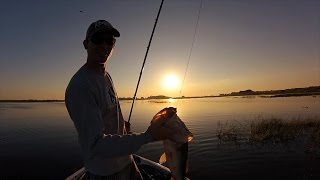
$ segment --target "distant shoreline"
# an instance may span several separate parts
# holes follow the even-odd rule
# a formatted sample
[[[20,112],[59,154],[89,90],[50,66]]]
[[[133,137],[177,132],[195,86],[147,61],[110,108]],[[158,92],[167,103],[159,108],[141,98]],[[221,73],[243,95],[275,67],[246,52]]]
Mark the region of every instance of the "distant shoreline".
[[[162,95],[153,96],[137,98],[136,100],[149,100],[170,99],[185,99],[202,98],[223,97],[255,97],[268,98],[289,97],[311,96],[315,97],[320,95],[320,86],[310,86],[312,87],[300,88],[296,88],[281,90],[258,91],[254,91],[249,89],[247,90],[237,92],[233,92],[229,94],[225,94],[206,96],[194,96],[186,97],[188,96],[176,97],[170,97]],[[31,102],[29,103],[36,102],[64,102],[64,100],[42,100],[32,99],[28,99],[26,100],[0,100],[0,102],[13,102],[11,103],[20,102],[27,102],[25,103]],[[119,99],[120,101],[125,100],[131,100],[134,98],[126,97],[120,97]]]
[[[228,97],[232,97],[236,98],[240,97],[245,98],[253,98],[257,97],[262,98],[273,98],[290,97],[296,97],[307,96],[311,96],[315,97],[318,96],[320,97],[320,92],[316,93],[304,94],[285,94],[267,95],[227,95],[209,96],[201,96],[183,97],[176,97],[158,98],[143,98],[145,99],[138,98],[135,100],[160,100],[177,99],[192,99],[209,98]],[[125,100],[132,100],[132,98],[125,98],[123,99],[119,98],[120,101]]]
[[[28,100],[0,100],[0,104],[2,102],[13,102],[11,103],[20,102],[18,103],[24,102],[28,103],[41,102],[64,102],[64,100],[39,100],[32,99]]]
[[[310,96],[317,97],[315,96],[320,96],[320,92],[316,93],[304,94],[287,94],[269,95],[229,95],[221,96],[223,95],[217,96],[202,96],[184,97],[178,97],[170,98],[172,97],[162,98],[145,98],[143,99],[139,98],[135,100],[158,100],[177,99],[188,99],[207,98],[228,97],[235,97],[252,98],[256,97],[265,98],[272,98],[289,97],[293,97]],[[0,103],[28,103],[47,102],[65,102],[65,100],[0,100]],[[132,98],[119,98],[119,101],[130,100],[132,100]]]

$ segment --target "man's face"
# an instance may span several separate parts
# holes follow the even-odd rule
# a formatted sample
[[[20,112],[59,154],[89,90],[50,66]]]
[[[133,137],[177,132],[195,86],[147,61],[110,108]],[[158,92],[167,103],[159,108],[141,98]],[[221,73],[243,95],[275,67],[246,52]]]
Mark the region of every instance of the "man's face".
[[[106,63],[109,58],[111,57],[114,46],[116,41],[113,35],[110,34],[105,32],[98,32],[86,40],[85,47],[87,49],[88,55],[88,60],[92,62],[89,63],[99,64],[103,64]]]

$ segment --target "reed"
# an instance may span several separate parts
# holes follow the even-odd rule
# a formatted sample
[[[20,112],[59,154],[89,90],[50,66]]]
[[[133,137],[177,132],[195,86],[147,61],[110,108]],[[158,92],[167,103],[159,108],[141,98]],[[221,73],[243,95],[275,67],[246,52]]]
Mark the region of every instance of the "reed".
[[[287,142],[291,140],[293,140],[302,136],[306,136],[310,137],[315,135],[315,133],[319,130],[320,126],[320,120],[318,119],[295,120],[288,121],[281,119],[274,118],[267,120],[263,120],[259,122],[252,122],[250,126],[250,138],[249,136],[250,141],[261,142],[267,142],[271,141],[275,143],[280,142]]]
[[[286,120],[278,118],[273,117],[268,119],[259,118],[252,121],[248,123],[239,123],[239,121],[229,122],[224,123],[218,122],[217,135],[218,140],[219,139],[220,143],[225,142],[231,142],[238,143],[240,142],[250,144],[252,145],[275,144],[287,143],[301,141],[305,146],[305,152],[315,154],[320,153],[320,117],[307,118],[307,119],[298,118],[290,120]]]

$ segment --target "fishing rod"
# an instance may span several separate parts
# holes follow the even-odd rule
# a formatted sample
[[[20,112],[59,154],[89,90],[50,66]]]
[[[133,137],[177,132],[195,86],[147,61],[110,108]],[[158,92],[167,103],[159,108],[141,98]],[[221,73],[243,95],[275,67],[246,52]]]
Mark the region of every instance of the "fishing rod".
[[[164,0],[162,0],[161,3],[157,16],[155,22],[152,32],[147,48],[147,49],[144,59],[140,72],[139,77],[135,91],[131,107],[129,116],[128,121],[129,124],[131,117],[133,108],[139,86],[143,71],[147,57],[149,50],[152,40],[154,33],[159,17],[163,4]]]
[[[183,88],[185,82],[188,69],[192,54],[194,46],[194,44],[196,36],[199,23],[200,17],[203,1],[204,0],[201,0],[200,3],[200,5],[198,10],[198,14],[197,18],[196,25],[193,35],[193,37],[190,50],[189,53],[189,55],[185,71],[183,79],[180,90],[178,97],[179,97],[177,101],[176,103],[176,107],[178,107],[179,98],[181,97],[181,95]]]

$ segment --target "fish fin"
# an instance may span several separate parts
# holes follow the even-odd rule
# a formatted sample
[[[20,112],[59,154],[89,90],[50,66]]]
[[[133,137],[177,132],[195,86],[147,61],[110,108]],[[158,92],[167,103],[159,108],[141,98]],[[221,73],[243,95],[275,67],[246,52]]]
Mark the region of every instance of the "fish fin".
[[[166,161],[166,155],[167,154],[163,153],[160,158],[159,161],[160,164],[164,164]]]

